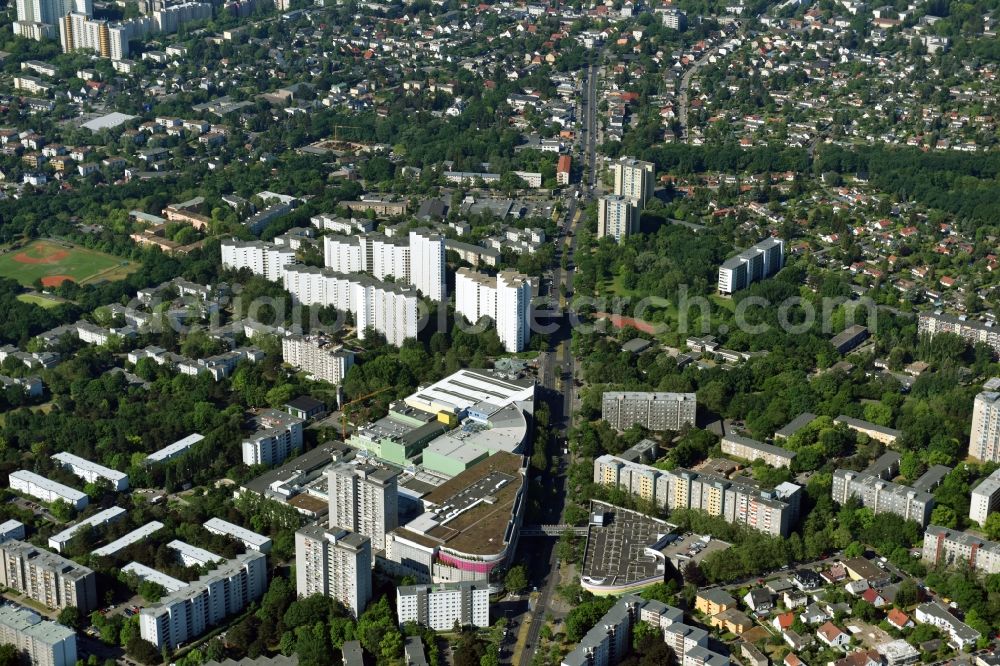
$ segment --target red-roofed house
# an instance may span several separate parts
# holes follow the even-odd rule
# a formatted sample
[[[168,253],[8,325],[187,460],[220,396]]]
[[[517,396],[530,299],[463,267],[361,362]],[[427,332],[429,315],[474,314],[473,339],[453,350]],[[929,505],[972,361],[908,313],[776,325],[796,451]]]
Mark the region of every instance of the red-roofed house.
[[[886,601],[884,597],[872,588],[869,588],[863,592],[861,596],[867,602],[878,608],[886,605]]]
[[[806,666],[804,662],[796,655],[793,653],[788,653],[784,659],[784,666]]]
[[[819,641],[832,648],[841,648],[847,645],[851,638],[844,632],[831,622],[827,622],[818,629],[816,634]]]
[[[908,615],[899,609],[894,608],[889,611],[886,619],[890,624],[898,629],[910,628],[914,626],[914,623]]]
[[[775,617],[772,622],[773,626],[779,631],[790,629],[796,617],[794,612],[786,612]]]

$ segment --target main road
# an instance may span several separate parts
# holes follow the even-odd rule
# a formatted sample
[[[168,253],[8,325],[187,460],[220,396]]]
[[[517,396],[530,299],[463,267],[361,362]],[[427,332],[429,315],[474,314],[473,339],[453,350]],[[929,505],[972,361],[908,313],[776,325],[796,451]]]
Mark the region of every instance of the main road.
[[[579,140],[584,168],[579,197],[569,196],[567,210],[561,222],[561,236],[557,245],[548,296],[553,310],[547,322],[555,328],[549,335],[550,349],[542,355],[539,370],[541,389],[550,406],[552,434],[557,447],[552,456],[550,470],[540,479],[546,491],[543,521],[548,524],[561,524],[567,493],[565,472],[570,461],[565,447],[574,409],[576,367],[571,348],[573,277],[578,236],[576,227],[587,203],[593,198],[597,183],[597,82],[600,63],[593,63],[584,71],[580,109],[582,125]],[[522,540],[522,554],[530,551],[530,555],[521,557],[528,564],[530,581],[539,592],[527,631],[525,647],[516,666],[527,666],[531,664],[538,646],[539,636],[559,580],[556,550],[551,539]]]

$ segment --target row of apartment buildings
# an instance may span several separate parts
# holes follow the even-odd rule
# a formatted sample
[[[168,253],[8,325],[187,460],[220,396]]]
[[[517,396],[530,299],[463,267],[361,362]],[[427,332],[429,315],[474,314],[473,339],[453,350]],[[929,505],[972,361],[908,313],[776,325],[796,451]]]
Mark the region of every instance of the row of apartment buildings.
[[[618,488],[651,502],[657,506],[669,509],[697,509],[723,518],[729,522],[741,524],[765,533],[780,536],[787,536],[798,522],[801,487],[790,483],[783,483],[772,490],[763,490],[754,486],[713,474],[680,468],[668,471],[605,454],[596,459],[594,465],[594,482],[601,485]]]
[[[403,239],[396,239],[373,233],[355,236],[346,236],[331,234],[324,237],[324,265],[337,273],[368,273],[379,281],[390,277],[397,283],[413,286],[426,298],[436,301],[444,301],[447,297],[447,288],[445,278],[445,240],[443,236],[426,230],[413,230]]]

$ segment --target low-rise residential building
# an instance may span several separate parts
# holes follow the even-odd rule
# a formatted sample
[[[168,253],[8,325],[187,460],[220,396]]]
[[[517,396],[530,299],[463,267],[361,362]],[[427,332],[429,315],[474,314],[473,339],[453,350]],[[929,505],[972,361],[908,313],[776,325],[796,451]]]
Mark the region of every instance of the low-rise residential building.
[[[71,472],[89,483],[95,483],[101,480],[107,481],[116,492],[125,491],[129,486],[129,479],[127,474],[103,466],[67,452],[53,454],[52,459],[56,461]]]
[[[153,464],[165,462],[176,458],[183,454],[194,445],[203,440],[204,436],[197,433],[193,433],[147,456],[146,461],[147,464]]]
[[[9,481],[11,489],[36,498],[44,502],[53,502],[62,501],[79,511],[88,505],[89,499],[85,493],[56,482],[26,470],[19,470],[9,474]]]
[[[723,453],[750,461],[762,460],[767,464],[773,467],[790,467],[795,455],[792,451],[737,435],[729,434],[722,437],[721,444]]]
[[[216,517],[212,517],[202,525],[207,531],[217,534],[230,537],[242,543],[247,549],[265,553],[269,553],[272,546],[272,540],[269,538],[252,531]]]
[[[937,601],[932,601],[921,604],[916,608],[915,615],[917,623],[924,624],[930,624],[942,630],[948,637],[948,643],[953,647],[960,650],[977,642],[981,636],[979,632],[959,620],[949,612],[947,608]]]
[[[48,546],[57,552],[61,552],[68,542],[79,533],[84,530],[109,524],[123,518],[127,512],[123,509],[119,507],[112,507],[80,521],[74,525],[64,530],[49,537],[48,542]]]
[[[696,610],[709,616],[714,616],[727,610],[736,607],[736,600],[730,595],[720,588],[710,588],[701,590],[697,593],[695,606]]]
[[[154,520],[130,532],[100,548],[96,549],[92,554],[98,557],[111,557],[132,544],[140,542],[164,527],[163,523]]]

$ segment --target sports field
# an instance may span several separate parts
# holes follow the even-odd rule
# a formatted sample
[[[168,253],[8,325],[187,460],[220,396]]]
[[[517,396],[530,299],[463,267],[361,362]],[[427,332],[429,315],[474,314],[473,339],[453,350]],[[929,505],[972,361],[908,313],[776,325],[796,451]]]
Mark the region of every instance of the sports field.
[[[61,241],[37,240],[21,248],[0,253],[0,276],[15,279],[25,286],[32,286],[36,279],[40,279],[44,287],[57,286],[66,279],[82,284],[106,280],[112,281],[122,279],[139,268],[137,263]]]
[[[17,296],[18,300],[23,302],[37,305],[45,309],[55,308],[64,302],[63,300],[32,292],[33,293],[24,293]]]

